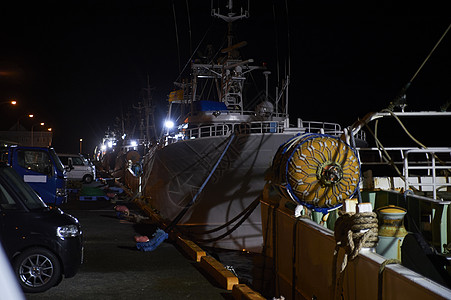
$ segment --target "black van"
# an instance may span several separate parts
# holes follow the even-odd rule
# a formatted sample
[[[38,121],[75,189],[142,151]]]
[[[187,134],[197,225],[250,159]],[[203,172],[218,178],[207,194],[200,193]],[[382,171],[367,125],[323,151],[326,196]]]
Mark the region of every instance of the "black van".
[[[0,166],[0,240],[11,263],[15,274],[24,292],[42,292],[58,284],[63,277],[69,278],[76,274],[83,260],[83,248],[81,227],[77,219],[55,207],[49,207],[41,199],[10,166]]]

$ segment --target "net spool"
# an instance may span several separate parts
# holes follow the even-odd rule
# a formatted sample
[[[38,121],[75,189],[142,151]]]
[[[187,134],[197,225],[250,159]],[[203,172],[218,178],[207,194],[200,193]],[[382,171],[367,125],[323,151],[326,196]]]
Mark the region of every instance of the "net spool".
[[[139,153],[135,150],[131,150],[127,152],[126,156],[126,160],[128,161],[132,161],[132,163],[138,163],[140,161],[141,157]]]
[[[360,165],[356,154],[352,148],[343,141],[335,137],[323,134],[306,134],[297,136],[288,141],[279,148],[273,161],[273,172],[272,181],[277,185],[284,188],[292,200],[317,211],[327,212],[342,205],[345,200],[350,198],[354,193],[359,184],[360,172]]]

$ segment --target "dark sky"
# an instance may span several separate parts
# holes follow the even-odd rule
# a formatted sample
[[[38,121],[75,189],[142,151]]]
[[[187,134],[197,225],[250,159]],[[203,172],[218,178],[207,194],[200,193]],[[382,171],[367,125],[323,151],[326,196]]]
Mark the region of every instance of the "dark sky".
[[[226,28],[223,22],[210,17],[210,1],[91,1],[42,1],[35,7],[17,7],[6,10],[1,20],[0,75],[0,96],[1,102],[15,96],[21,105],[13,109],[2,104],[1,111],[0,130],[7,130],[21,116],[32,111],[37,117],[36,122],[44,121],[54,128],[54,146],[58,152],[78,152],[80,137],[84,140],[84,152],[91,152],[100,141],[106,129],[113,126],[116,118],[129,111],[139,101],[149,76],[153,99],[159,106],[156,113],[163,114],[166,108],[165,101],[179,73],[190,57],[190,49],[194,49],[208,30],[205,40],[219,48],[224,37]],[[390,14],[390,5],[381,10],[365,9],[364,13],[352,13],[341,7],[329,7],[325,10],[300,9],[304,1],[256,1],[251,1],[250,18],[236,23],[237,41],[247,40],[248,44],[243,50],[243,56],[254,59],[257,64],[267,63],[271,72],[271,92],[275,89],[278,64],[280,77],[284,76],[289,55],[291,63],[290,116],[310,120],[326,120],[349,125],[370,111],[377,111],[385,108],[415,73],[451,22],[451,17],[428,15]],[[407,91],[408,110],[438,110],[440,106],[451,99],[451,33],[448,33]],[[188,23],[187,2],[190,10]],[[290,10],[287,16],[285,2]],[[179,42],[177,47],[176,24]]]

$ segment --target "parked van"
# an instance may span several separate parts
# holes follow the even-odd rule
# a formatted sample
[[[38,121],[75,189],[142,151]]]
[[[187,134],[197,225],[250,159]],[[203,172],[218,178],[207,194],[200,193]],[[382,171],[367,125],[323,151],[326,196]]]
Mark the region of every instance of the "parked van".
[[[20,175],[25,182],[29,184],[45,203],[49,204],[58,205],[67,202],[66,180],[66,172],[63,165],[52,147],[30,147],[13,145],[13,146],[0,148],[0,161],[9,165]]]
[[[82,155],[80,154],[58,154],[59,157],[66,169],[67,173],[67,178],[71,180],[80,180],[86,183],[90,183],[95,180],[96,176],[95,166]]]
[[[58,284],[63,277],[68,278],[74,276],[78,271],[83,259],[83,241],[81,227],[77,219],[55,207],[49,207],[37,195],[28,184],[26,184],[13,168],[0,163],[0,240],[7,257],[11,263],[16,277],[20,285],[25,292],[42,292]]]

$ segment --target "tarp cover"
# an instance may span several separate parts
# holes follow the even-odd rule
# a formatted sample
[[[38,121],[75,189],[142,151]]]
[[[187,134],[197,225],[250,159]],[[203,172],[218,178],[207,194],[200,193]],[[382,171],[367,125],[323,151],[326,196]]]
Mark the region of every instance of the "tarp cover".
[[[195,105],[195,109],[198,111],[227,111],[227,107],[226,107],[225,103],[221,102],[205,100],[202,100],[194,102]]]

